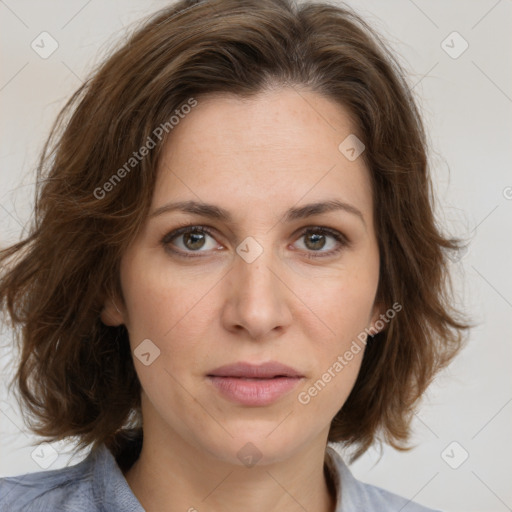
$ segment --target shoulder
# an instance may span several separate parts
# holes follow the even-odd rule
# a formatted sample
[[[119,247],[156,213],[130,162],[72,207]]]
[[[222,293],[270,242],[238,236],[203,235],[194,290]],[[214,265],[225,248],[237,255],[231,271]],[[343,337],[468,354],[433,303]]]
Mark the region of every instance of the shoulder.
[[[336,473],[335,479],[338,493],[341,488],[341,496],[338,496],[338,507],[335,512],[341,511],[354,512],[363,510],[366,512],[395,512],[399,510],[403,510],[403,512],[438,512],[417,503],[411,500],[388,491],[376,486],[364,483],[358,480],[354,477],[338,452],[332,447],[328,445],[328,452],[332,458],[331,467]]]
[[[93,462],[96,456],[91,455],[76,465],[59,469],[30,473],[12,477],[0,478],[0,510],[7,512],[41,512],[50,510],[57,511],[84,511],[93,512],[99,510],[95,504],[94,490],[92,485],[93,471]]]
[[[364,510],[379,510],[379,512],[403,510],[405,512],[440,512],[422,505],[404,497],[395,494],[373,485],[358,482],[360,490],[360,499],[361,503],[367,503],[369,508]]]

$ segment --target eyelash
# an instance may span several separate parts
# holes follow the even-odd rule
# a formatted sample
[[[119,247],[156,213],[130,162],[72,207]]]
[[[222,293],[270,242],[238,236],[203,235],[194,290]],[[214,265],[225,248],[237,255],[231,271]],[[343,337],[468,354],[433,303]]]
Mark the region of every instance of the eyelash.
[[[336,240],[339,244],[337,248],[326,252],[312,251],[305,254],[307,258],[313,259],[333,256],[350,245],[348,240],[345,235],[335,230],[329,228],[318,226],[308,226],[301,231],[299,238],[312,233],[330,236]],[[212,230],[206,226],[198,225],[191,225],[189,224],[178,228],[167,234],[162,238],[161,242],[165,249],[180,257],[189,258],[205,257],[197,253],[206,251],[192,251],[184,252],[170,248],[170,242],[181,235],[193,232],[206,234],[211,237],[215,238]]]

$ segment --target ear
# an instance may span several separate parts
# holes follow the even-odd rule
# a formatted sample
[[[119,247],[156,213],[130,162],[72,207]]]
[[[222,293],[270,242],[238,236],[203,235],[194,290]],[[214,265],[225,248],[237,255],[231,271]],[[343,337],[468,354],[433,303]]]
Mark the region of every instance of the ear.
[[[100,314],[100,318],[103,323],[108,326],[118,326],[125,323],[124,314],[123,312],[124,310],[123,306],[118,301],[108,297],[105,301],[103,308]]]

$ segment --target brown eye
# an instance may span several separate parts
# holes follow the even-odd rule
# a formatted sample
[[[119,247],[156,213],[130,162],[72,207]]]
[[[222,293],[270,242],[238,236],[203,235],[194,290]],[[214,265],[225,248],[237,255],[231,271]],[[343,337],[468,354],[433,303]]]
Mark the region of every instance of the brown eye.
[[[305,239],[305,244],[308,249],[315,250],[319,250],[324,247],[326,243],[326,239],[325,235],[316,233],[311,233],[313,234],[308,234],[304,235]]]
[[[192,232],[190,233],[186,233],[182,235],[183,243],[187,249],[194,250],[200,249],[204,246],[206,234],[202,233],[196,233]]]
[[[322,257],[331,256],[338,253],[345,247],[349,245],[348,239],[340,232],[328,228],[320,227],[311,227],[313,228],[308,228],[301,233],[300,238],[304,240],[303,244],[307,257]]]
[[[203,226],[188,226],[176,230],[168,234],[162,239],[162,243],[167,250],[184,257],[193,256],[201,256],[205,253],[219,248],[219,246],[209,229]]]

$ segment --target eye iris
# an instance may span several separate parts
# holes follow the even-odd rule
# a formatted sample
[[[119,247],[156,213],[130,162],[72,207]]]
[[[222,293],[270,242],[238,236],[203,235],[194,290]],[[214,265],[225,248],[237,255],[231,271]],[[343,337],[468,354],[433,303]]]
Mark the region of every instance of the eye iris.
[[[321,234],[308,234],[310,235],[306,235],[306,246],[311,249],[316,250],[323,248],[325,244],[325,236]],[[312,240],[314,244],[309,244],[307,240]]]
[[[195,232],[197,233],[187,233],[183,235],[184,237],[184,242],[186,247],[191,250],[200,249],[204,244],[205,239],[205,235],[203,233],[199,233]],[[192,240],[192,246],[191,246],[187,243]]]

